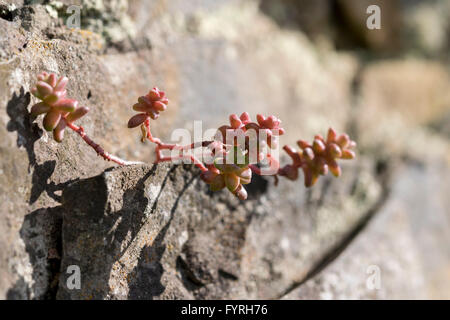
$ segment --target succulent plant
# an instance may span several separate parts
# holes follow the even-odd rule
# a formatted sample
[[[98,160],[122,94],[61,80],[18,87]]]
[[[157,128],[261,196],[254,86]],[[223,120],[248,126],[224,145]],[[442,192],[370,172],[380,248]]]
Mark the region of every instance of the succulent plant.
[[[132,117],[127,126],[131,128],[141,125],[143,137],[156,144],[156,163],[184,159],[190,160],[202,171],[201,179],[210,185],[211,190],[216,191],[226,188],[242,200],[247,199],[247,193],[243,185],[251,182],[252,173],[263,175],[260,165],[267,159],[270,175],[283,176],[291,180],[296,180],[299,176],[299,167],[303,170],[306,188],[314,185],[320,175],[325,175],[330,170],[335,176],[339,176],[341,171],[336,159],[351,159],[356,156],[352,150],[356,145],[346,134],[338,136],[334,130],[330,128],[326,142],[320,135],[316,135],[312,145],[302,140],[297,141],[302,150],[298,151],[288,146],[282,147],[292,159],[292,164],[288,164],[281,168],[278,161],[265,149],[265,145],[274,150],[278,145],[278,138],[286,132],[281,126],[281,120],[272,115],[267,117],[258,114],[256,123],[252,121],[248,113],[244,112],[239,116],[232,113],[229,117],[229,124],[220,126],[217,130],[213,141],[205,141],[197,145],[193,144],[186,146],[164,143],[159,139],[152,136],[150,130],[149,118],[155,120],[161,111],[165,110],[168,101],[164,93],[155,88],[145,97],[141,97],[138,103],[133,106],[134,110],[143,112]],[[205,165],[193,155],[162,156],[162,150],[177,150],[184,151],[196,148],[197,147],[207,147],[209,154],[214,160],[213,165]],[[256,157],[251,157],[252,151],[256,153]],[[156,109],[154,103],[159,103]],[[243,164],[238,161],[244,159]],[[251,149],[256,146],[256,150]]]
[[[346,133],[338,136],[334,129],[330,128],[326,140],[320,135],[315,136],[312,144],[302,140],[296,141],[301,150],[297,152],[293,149],[289,147],[284,148],[293,161],[292,165],[287,166],[281,169],[281,174],[292,180],[296,179],[298,174],[295,173],[297,168],[302,168],[305,180],[305,186],[309,187],[315,184],[320,175],[326,175],[329,171],[336,177],[341,176],[341,169],[337,161],[339,159],[351,159],[355,158],[355,153],[352,149],[356,147],[356,142],[352,141]]]
[[[48,131],[53,131],[53,136],[55,141],[60,142],[64,139],[64,132],[67,127],[74,131],[91,147],[101,156],[106,160],[115,162],[122,165],[130,163],[106,152],[102,147],[87,136],[83,128],[75,125],[74,122],[88,113],[89,107],[80,107],[78,101],[74,99],[70,99],[66,97],[66,86],[68,82],[68,78],[63,76],[58,78],[56,74],[52,73],[42,72],[37,77],[38,80],[35,87],[31,88],[31,93],[42,101],[32,106],[30,113],[34,119],[39,115],[44,114],[43,125],[44,129]]]
[[[140,112],[131,118],[128,123],[128,128],[133,128],[143,124],[149,117],[154,120],[155,120],[159,117],[159,113],[166,110],[169,100],[165,96],[165,92],[160,90],[156,87],[152,88],[147,95],[139,97],[137,103],[133,105],[133,110]]]
[[[41,72],[38,76],[38,81],[35,87],[31,89],[31,93],[36,97],[42,101],[34,105],[33,105],[30,112],[33,117],[37,117],[38,115],[45,114],[43,121],[44,128],[48,131],[53,131],[54,139],[58,142],[62,141],[67,122],[71,123],[85,115],[90,110],[86,107],[78,107],[78,101],[73,99],[66,98],[66,90],[65,88],[68,82],[68,77],[62,77],[58,78],[54,73]]]
[[[272,115],[266,117],[260,114],[256,115],[256,122],[252,121],[248,113],[244,112],[239,117],[235,114],[230,115],[228,124],[218,128],[217,133],[212,141],[204,141],[184,146],[166,143],[152,136],[150,128],[150,119],[156,120],[161,112],[166,110],[169,101],[164,92],[155,87],[144,96],[139,97],[137,102],[132,108],[139,113],[131,117],[128,122],[128,128],[141,127],[143,140],[148,140],[155,144],[156,163],[180,160],[187,160],[196,165],[201,171],[201,179],[210,185],[212,192],[226,188],[241,200],[247,199],[247,192],[243,185],[251,183],[252,174],[275,176],[277,183],[279,175],[291,180],[298,180],[300,167],[304,174],[304,181],[306,188],[314,185],[320,175],[326,175],[329,171],[337,177],[342,174],[337,159],[354,159],[356,143],[346,134],[337,135],[330,127],[326,140],[317,134],[311,144],[303,140],[297,141],[300,152],[289,146],[282,147],[292,159],[292,163],[280,168],[280,164],[270,151],[278,146],[278,138],[286,132],[281,126],[281,120]],[[67,127],[74,131],[103,158],[124,165],[135,163],[123,160],[104,151],[102,147],[89,138],[81,126],[76,126],[73,122],[84,116],[90,110],[86,107],[79,107],[77,100],[67,98],[65,88],[68,82],[66,77],[58,77],[52,73],[42,72],[38,77],[38,83],[30,92],[42,101],[32,106],[31,113],[34,117],[44,113],[43,125],[46,130],[53,131],[55,141],[61,142]],[[202,154],[214,159],[212,163],[205,163],[192,154],[184,154],[196,148],[204,148]],[[178,151],[177,155],[163,156],[163,150]],[[260,170],[265,165],[269,167],[269,171]],[[227,140],[227,134],[232,134],[232,139]],[[251,156],[256,150],[256,157]]]
[[[202,180],[209,184],[212,191],[218,191],[226,187],[229,191],[236,195],[239,199],[244,200],[247,198],[247,192],[243,186],[243,185],[248,184],[251,182],[252,173],[251,169],[247,166],[242,167],[238,165],[234,164],[215,164],[215,166],[201,173]]]

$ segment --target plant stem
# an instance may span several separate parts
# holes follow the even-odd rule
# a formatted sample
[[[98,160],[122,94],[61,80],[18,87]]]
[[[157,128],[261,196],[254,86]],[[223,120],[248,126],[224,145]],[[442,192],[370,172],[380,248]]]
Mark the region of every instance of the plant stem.
[[[165,157],[157,156],[157,161],[156,159],[155,164],[163,162],[172,162],[178,160],[188,159],[190,160],[203,172],[209,170],[203,165],[204,164],[197,159],[197,158],[192,155],[181,155],[175,157],[169,156]]]
[[[147,135],[147,139],[151,142],[157,144],[155,149],[157,160],[156,158],[155,164],[163,162],[172,162],[178,160],[189,159],[203,172],[208,170],[201,161],[192,155],[183,155],[182,151],[190,150],[199,147],[205,147],[214,141],[206,141],[198,143],[193,143],[189,145],[183,146],[176,144],[168,144],[164,143],[158,138],[153,137],[151,133],[149,122],[150,122],[148,118],[144,123],[146,129]],[[169,156],[162,156],[161,150],[180,150],[180,155],[175,157]]]
[[[253,164],[250,164],[249,167],[252,171],[254,173],[258,175],[266,175],[273,176],[277,175],[280,171],[280,167],[279,162],[268,154],[267,157],[270,166],[271,172],[273,171],[273,173],[264,173],[262,171],[259,167]]]
[[[63,118],[66,123],[67,127],[68,127],[74,131],[91,147],[95,150],[98,155],[105,159],[105,160],[114,162],[120,165],[127,165],[138,164],[142,162],[137,162],[127,161],[122,159],[107,152],[98,144],[88,137],[84,130],[83,126],[78,126],[74,124],[69,122],[64,118]]]

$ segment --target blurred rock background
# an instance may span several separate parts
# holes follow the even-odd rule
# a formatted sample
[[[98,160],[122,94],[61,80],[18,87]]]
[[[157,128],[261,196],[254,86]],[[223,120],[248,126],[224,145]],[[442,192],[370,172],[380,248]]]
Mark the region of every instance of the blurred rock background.
[[[449,75],[450,1],[381,0],[220,0],[0,1],[0,181],[0,298],[18,299],[229,298],[285,298],[342,299],[450,298],[450,170],[450,80]],[[282,182],[278,189],[264,179],[254,182],[254,197],[244,204],[222,194],[209,195],[191,170],[185,167],[129,168],[100,175],[111,165],[101,160],[72,133],[59,145],[42,129],[41,121],[32,124],[27,112],[35,100],[29,93],[38,72],[45,70],[69,76],[68,93],[92,110],[81,122],[88,132],[111,152],[128,159],[152,161],[152,146],[139,143],[139,132],[125,128],[135,99],[156,84],[170,94],[170,106],[153,127],[154,133],[168,140],[175,128],[193,128],[193,120],[203,120],[203,130],[223,124],[230,113],[274,113],[282,119],[287,133],[282,142],[293,145],[299,137],[309,139],[331,126],[340,131],[348,131],[358,143],[358,160],[344,167],[344,177],[339,180],[325,178],[314,190],[305,190],[301,182]],[[89,286],[73,293],[65,287],[65,269],[74,262],[88,268]],[[381,7],[381,30],[366,29],[367,7],[373,3]],[[66,25],[70,5],[81,5],[81,28],[70,29]],[[366,285],[373,265],[380,270],[380,289],[372,290]],[[93,180],[96,192],[105,191],[105,199],[93,204],[87,200]],[[94,221],[74,212],[94,212]],[[122,191],[114,191],[116,178],[124,185]],[[95,213],[111,219],[97,220]]]

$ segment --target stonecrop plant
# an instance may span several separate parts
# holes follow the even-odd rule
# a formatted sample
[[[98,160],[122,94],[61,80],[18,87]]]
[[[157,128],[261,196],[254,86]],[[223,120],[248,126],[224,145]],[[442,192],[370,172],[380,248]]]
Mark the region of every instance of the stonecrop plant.
[[[319,135],[315,136],[311,144],[303,140],[298,140],[299,150],[286,145],[282,148],[293,161],[281,167],[278,158],[279,137],[285,133],[278,118],[272,115],[266,117],[258,114],[254,122],[246,111],[239,116],[235,114],[230,115],[228,124],[218,128],[215,135],[209,140],[184,145],[165,143],[152,135],[150,128],[150,120],[157,120],[161,113],[168,107],[169,101],[164,92],[155,87],[145,95],[138,98],[138,102],[132,107],[137,113],[128,120],[128,128],[140,128],[143,142],[147,140],[155,145],[156,163],[167,162],[176,162],[192,163],[201,170],[200,178],[210,186],[211,191],[218,191],[225,188],[242,200],[247,199],[247,192],[244,186],[251,182],[253,174],[275,177],[276,184],[279,176],[292,180],[299,179],[299,169],[303,171],[305,187],[312,187],[321,175],[325,175],[330,171],[336,178],[342,174],[337,159],[354,159],[356,143],[345,133],[338,135],[331,127],[328,131],[326,139]],[[30,92],[41,101],[32,106],[31,114],[34,118],[44,113],[43,126],[47,131],[52,131],[55,141],[62,142],[66,128],[73,130],[100,156],[119,165],[128,165],[136,163],[124,160],[108,153],[98,144],[88,137],[82,126],[77,126],[74,122],[87,114],[90,109],[79,106],[78,101],[66,97],[66,86],[69,80],[65,77],[58,77],[52,73],[42,72],[38,77],[36,85]],[[200,156],[195,151],[200,149]]]

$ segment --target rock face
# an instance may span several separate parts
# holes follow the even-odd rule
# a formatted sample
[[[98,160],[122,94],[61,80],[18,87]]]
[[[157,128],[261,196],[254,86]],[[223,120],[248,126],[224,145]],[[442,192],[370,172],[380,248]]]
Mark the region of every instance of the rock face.
[[[267,113],[277,105],[277,115],[282,118],[312,119],[299,127],[295,121],[285,121],[288,132],[286,143],[292,143],[300,136],[324,132],[330,123],[340,131],[345,128],[352,71],[356,64],[348,56],[331,54],[322,59],[302,34],[281,31],[258,11],[256,2],[220,1],[191,4],[176,0],[166,5],[162,2],[137,1],[128,7],[125,1],[82,2],[82,28],[89,28],[94,31],[67,28],[65,11],[72,2],[27,5],[20,1],[2,2],[0,25],[0,132],[3,138],[0,143],[2,172],[0,176],[1,251],[0,256],[0,296],[28,299],[46,297],[58,275],[51,257],[61,255],[61,245],[49,230],[58,229],[61,224],[60,202],[62,190],[73,181],[99,175],[110,165],[104,162],[74,134],[68,134],[62,144],[56,144],[42,128],[40,118],[33,124],[27,112],[36,99],[29,94],[37,73],[44,70],[69,76],[68,95],[91,108],[89,115],[80,121],[88,133],[108,151],[129,159],[151,161],[153,148],[139,143],[139,132],[126,129],[126,121],[132,114],[131,105],[155,84],[170,93],[171,106],[153,127],[154,134],[170,139],[169,129],[191,128],[194,120],[203,120],[203,130],[226,123],[229,113],[256,112]],[[29,240],[27,218],[43,230],[37,239]],[[330,122],[325,112],[328,107],[328,99],[334,100],[334,109],[341,112]],[[270,74],[285,74],[285,81],[280,81]],[[35,248],[33,241],[40,241],[39,252],[26,248]],[[335,74],[333,64],[340,61],[340,72]],[[276,41],[276,45],[266,42],[267,35]],[[251,20],[255,28],[242,28]],[[127,21],[134,20],[133,28],[128,28]],[[313,88],[322,94],[309,95]],[[277,66],[270,62],[274,59],[281,61]]]
[[[450,173],[445,165],[439,162],[429,166],[411,164],[397,168],[390,196],[368,227],[343,253],[338,260],[334,262],[322,273],[286,295],[284,299],[431,299],[447,299],[449,295],[447,285],[450,280],[449,250],[446,244],[450,241],[448,211],[448,198],[444,196],[450,192],[449,180],[441,179],[442,175],[448,177]]]
[[[66,285],[71,273],[62,274],[57,297],[61,299],[107,299],[200,298],[204,299],[235,298],[276,298],[295,282],[300,281],[330,252],[338,246],[380,198],[380,187],[373,177],[362,174],[362,167],[348,167],[345,181],[325,180],[315,191],[305,193],[299,181],[293,185],[283,180],[278,187],[260,177],[249,186],[250,199],[243,203],[227,192],[209,193],[207,187],[198,177],[198,171],[186,166],[157,165],[153,166],[140,165],[109,170],[99,176],[71,184],[63,192],[63,249],[62,272],[70,265],[80,266],[82,283],[80,291]]]
[[[159,1],[0,1],[0,201],[0,298],[21,299],[91,299],[248,298],[399,297],[405,288],[424,288],[426,297],[449,297],[447,269],[438,270],[424,260],[448,265],[449,241],[446,237],[448,209],[433,209],[434,203],[446,203],[446,193],[436,193],[436,201],[427,193],[425,206],[413,201],[448,174],[448,85],[448,61],[390,58],[379,62],[348,52],[333,50],[334,43],[339,48],[339,34],[327,37],[331,24],[323,32],[317,21],[333,20],[335,2],[350,27],[354,29],[365,19],[364,5],[355,11],[346,1],[301,1],[310,7],[315,18],[305,16],[294,1],[249,0]],[[152,126],[152,133],[168,142],[176,128],[194,129],[194,120],[202,120],[202,131],[225,124],[230,113],[275,114],[282,119],[286,133],[281,142],[292,145],[300,138],[309,139],[331,126],[340,131],[348,130],[358,142],[358,160],[344,166],[341,179],[326,178],[309,191],[300,182],[280,181],[278,188],[269,180],[255,178],[244,204],[225,192],[211,194],[191,166],[143,165],[115,168],[101,159],[74,134],[69,132],[59,145],[42,128],[42,119],[32,120],[27,112],[36,101],[29,92],[41,70],[69,76],[68,95],[92,110],[80,122],[89,134],[108,151],[129,160],[153,161],[153,147],[139,142],[139,131],[125,128],[133,104],[154,85],[166,90],[171,101],[168,109]],[[421,266],[407,271],[422,280],[410,286],[396,286],[375,295],[352,288],[350,279],[347,287],[322,288],[327,269],[352,270],[361,254],[355,235],[368,233],[363,247],[383,241],[386,247],[398,240],[393,227],[381,237],[365,227],[375,217],[373,229],[378,230],[400,215],[380,206],[408,202],[415,215],[399,214],[414,226],[420,225],[421,214],[430,216],[424,232],[434,235],[414,243],[404,224],[398,224],[399,237],[416,249],[411,256],[398,249],[397,267],[416,263]],[[429,19],[447,23],[448,6],[435,4],[424,8],[413,4],[405,15],[414,17],[414,34],[422,32]],[[441,35],[424,40],[418,37],[413,44],[429,56],[446,55],[449,39]],[[424,186],[405,188],[417,181],[396,173],[390,181],[388,176],[397,163],[407,166],[420,165],[423,169],[415,176]],[[364,29],[350,36],[382,52],[386,42]],[[80,266],[82,288],[72,290],[67,287],[69,265]],[[80,28],[67,28],[68,6],[81,5]],[[275,13],[288,14],[303,31],[282,22]],[[381,269],[386,269],[381,258],[390,256],[382,249],[375,249]],[[383,2],[394,17],[402,13],[400,7]],[[384,40],[397,37],[384,27]],[[434,215],[442,230],[434,233]],[[436,256],[421,256],[425,252],[436,252]],[[440,167],[441,176],[433,169]]]

